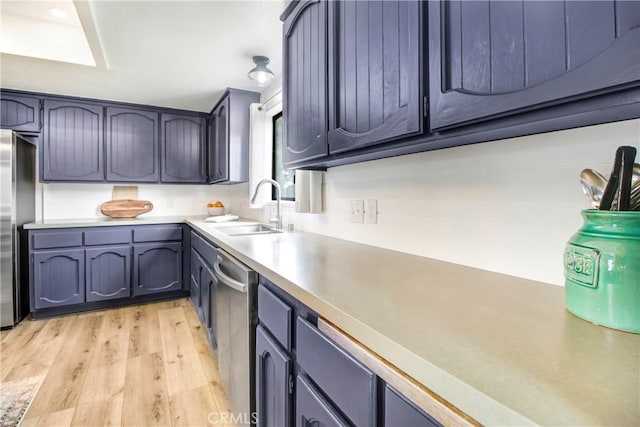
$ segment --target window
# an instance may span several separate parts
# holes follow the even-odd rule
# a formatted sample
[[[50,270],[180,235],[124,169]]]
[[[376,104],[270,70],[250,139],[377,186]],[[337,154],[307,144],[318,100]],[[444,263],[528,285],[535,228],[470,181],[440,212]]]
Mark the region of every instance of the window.
[[[272,143],[273,150],[272,175],[272,179],[276,180],[280,185],[282,190],[281,199],[286,200],[294,201],[295,197],[294,170],[285,169],[283,159],[284,120],[282,111],[272,117],[273,130]],[[272,190],[272,200],[276,200],[275,193],[275,187]]]

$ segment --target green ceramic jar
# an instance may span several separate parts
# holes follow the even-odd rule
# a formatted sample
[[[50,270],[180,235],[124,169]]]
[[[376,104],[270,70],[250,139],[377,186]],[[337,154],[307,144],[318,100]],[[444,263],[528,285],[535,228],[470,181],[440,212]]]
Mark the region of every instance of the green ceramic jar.
[[[583,227],[567,242],[564,258],[566,308],[573,314],[597,324],[629,332],[640,333],[640,212],[584,210],[582,214],[584,221]]]

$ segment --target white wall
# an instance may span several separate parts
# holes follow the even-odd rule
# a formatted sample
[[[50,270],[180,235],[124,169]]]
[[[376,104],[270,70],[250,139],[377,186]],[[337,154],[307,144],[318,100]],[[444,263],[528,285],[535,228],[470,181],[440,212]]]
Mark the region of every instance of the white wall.
[[[581,225],[580,211],[590,206],[579,185],[579,171],[587,166],[609,175],[616,148],[621,145],[632,145],[640,149],[640,120],[627,121],[416,154],[332,168],[327,171],[325,178],[325,211],[322,215],[294,214],[289,207],[284,214],[285,224],[292,221],[298,229],[540,281],[563,286],[562,258],[565,242]],[[255,219],[265,219],[272,207],[256,211],[248,209],[249,189],[247,183],[229,187],[230,208],[233,212]],[[378,224],[356,224],[350,222],[350,200],[378,199]]]
[[[103,217],[99,210],[101,204],[112,199],[112,189],[115,184],[86,184],[50,183],[41,185],[41,215],[44,220],[94,218]],[[139,185],[138,198],[142,200],[150,200],[155,207],[151,212],[141,215],[140,218],[154,216],[195,215],[206,215],[206,203],[220,200],[227,205],[228,193],[228,187],[224,186],[189,185],[152,185]]]

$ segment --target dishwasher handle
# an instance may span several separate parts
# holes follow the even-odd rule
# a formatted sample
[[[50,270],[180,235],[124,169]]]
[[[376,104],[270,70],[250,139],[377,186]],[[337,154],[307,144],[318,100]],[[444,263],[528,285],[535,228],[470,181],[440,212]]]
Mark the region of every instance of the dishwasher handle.
[[[240,292],[245,293],[247,292],[247,285],[228,276],[221,270],[218,262],[215,262],[213,268],[214,266],[214,273],[219,282],[224,284],[233,289]]]

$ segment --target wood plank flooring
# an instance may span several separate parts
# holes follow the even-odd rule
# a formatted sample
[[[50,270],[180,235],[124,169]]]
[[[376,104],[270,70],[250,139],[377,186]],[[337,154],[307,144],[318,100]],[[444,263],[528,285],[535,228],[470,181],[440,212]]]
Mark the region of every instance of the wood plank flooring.
[[[2,334],[0,345],[0,388],[3,382],[43,375],[44,379],[22,423],[23,427],[42,426],[201,426],[220,425],[221,420],[230,419],[223,414],[230,413],[230,406],[219,381],[215,360],[194,308],[187,299],[175,300],[41,320],[25,320],[14,329]]]

